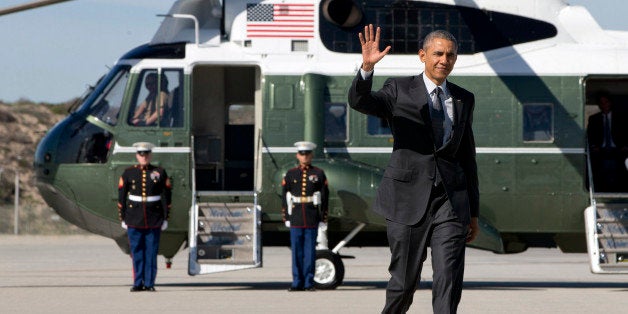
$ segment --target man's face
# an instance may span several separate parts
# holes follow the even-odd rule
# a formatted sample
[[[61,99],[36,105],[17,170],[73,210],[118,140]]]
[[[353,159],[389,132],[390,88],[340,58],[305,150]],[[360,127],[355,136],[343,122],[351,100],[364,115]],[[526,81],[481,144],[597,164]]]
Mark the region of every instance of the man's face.
[[[152,91],[156,90],[157,86],[156,78],[152,77],[154,76],[150,76],[146,78],[145,84],[146,88],[150,91]]]
[[[313,158],[313,153],[310,151],[299,151],[296,155],[296,157],[301,165],[310,165]]]
[[[611,111],[612,105],[610,99],[604,96],[601,96],[599,100],[598,106],[603,113],[607,113]]]
[[[421,62],[425,63],[425,74],[430,80],[438,85],[442,84],[453,69],[455,63],[457,58],[457,53],[453,42],[442,38],[434,38],[427,46],[426,50],[423,49],[419,50],[419,55]]]
[[[141,166],[145,166],[149,164],[151,159],[151,152],[137,152],[136,154],[136,158],[138,162]]]

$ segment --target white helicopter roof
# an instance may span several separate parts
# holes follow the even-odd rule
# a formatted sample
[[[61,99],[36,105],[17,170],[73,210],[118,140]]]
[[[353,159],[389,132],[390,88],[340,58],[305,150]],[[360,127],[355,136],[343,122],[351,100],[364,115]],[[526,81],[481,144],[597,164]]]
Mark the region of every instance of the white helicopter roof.
[[[198,62],[219,60],[230,63],[259,64],[265,73],[290,74],[309,72],[336,75],[355,73],[361,62],[359,53],[339,53],[328,50],[322,43],[318,32],[320,1],[304,0],[236,0],[223,2],[218,0],[178,0],[171,9],[168,15],[183,14],[193,15],[199,21],[198,45],[196,45],[193,19],[166,17],[150,44],[181,42],[188,42],[187,55]],[[628,73],[628,66],[621,61],[628,57],[628,32],[603,30],[586,9],[580,6],[573,6],[562,0],[520,0],[516,1],[488,0],[423,0],[418,2],[458,6],[516,15],[550,23],[556,28],[556,35],[552,37],[481,52],[459,56],[453,75],[484,75],[488,74],[515,75],[534,73],[538,75],[576,75],[584,73]],[[272,36],[268,37],[251,36],[247,30],[251,17],[247,15],[247,6],[256,4],[289,6],[293,5],[308,6],[313,9],[311,14],[313,31],[311,35],[301,38]],[[400,55],[388,55],[377,66],[378,71],[391,75],[414,74],[423,67],[415,54]],[[211,47],[219,48],[210,55],[205,51]],[[295,50],[295,42],[303,46]],[[221,21],[224,15],[224,27]]]

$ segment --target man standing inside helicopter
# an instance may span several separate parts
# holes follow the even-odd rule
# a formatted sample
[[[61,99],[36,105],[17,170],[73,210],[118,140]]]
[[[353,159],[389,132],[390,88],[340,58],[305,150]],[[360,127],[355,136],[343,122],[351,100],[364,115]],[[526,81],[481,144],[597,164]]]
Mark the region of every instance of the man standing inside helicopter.
[[[593,177],[593,181],[595,192],[628,192],[628,173],[626,172],[625,161],[628,156],[628,128],[626,124],[626,117],[620,112],[613,110],[613,103],[611,94],[606,91],[600,91],[596,96],[597,105],[601,111],[590,116],[588,120],[587,135]]]
[[[317,236],[319,227],[326,229],[329,190],[325,173],[322,169],[312,166],[313,150],[317,147],[314,143],[303,141],[294,144],[297,149],[296,159],[300,162],[298,166],[287,171],[282,181],[282,217],[284,222],[290,229],[290,235],[292,255],[292,273],[293,279],[292,284],[288,291],[315,291],[314,282]]]
[[[119,192],[118,209],[122,227],[127,230],[133,264],[134,282],[130,292],[147,291],[155,291],[154,285],[157,271],[157,257],[161,232],[167,228],[170,208],[171,208],[171,192],[172,186],[164,168],[150,165],[153,144],[146,142],[139,142],[132,145],[136,148],[136,157],[138,164],[126,169],[120,178],[118,188]]]

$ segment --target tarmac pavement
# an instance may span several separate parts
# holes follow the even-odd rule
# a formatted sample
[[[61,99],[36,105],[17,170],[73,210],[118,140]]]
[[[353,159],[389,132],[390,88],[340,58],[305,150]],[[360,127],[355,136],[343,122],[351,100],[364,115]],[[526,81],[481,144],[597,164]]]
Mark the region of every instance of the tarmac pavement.
[[[260,268],[192,277],[187,274],[187,250],[174,257],[172,269],[166,269],[164,259],[160,257],[155,293],[145,292],[129,293],[132,279],[130,258],[119,250],[113,240],[97,236],[22,236],[0,235],[0,313],[240,313],[379,313],[383,307],[386,283],[389,277],[387,270],[390,254],[387,247],[367,248],[343,248],[342,255],[354,255],[356,259],[345,259],[345,283],[335,290],[308,292],[286,292],[291,280],[290,269],[290,252],[288,247],[264,247],[264,267]],[[628,308],[628,275],[595,275],[590,273],[586,254],[565,254],[556,249],[531,249],[521,254],[503,255],[469,249],[467,255],[464,290],[458,313],[622,313]],[[422,275],[422,282],[409,313],[431,313],[431,267],[429,256]]]

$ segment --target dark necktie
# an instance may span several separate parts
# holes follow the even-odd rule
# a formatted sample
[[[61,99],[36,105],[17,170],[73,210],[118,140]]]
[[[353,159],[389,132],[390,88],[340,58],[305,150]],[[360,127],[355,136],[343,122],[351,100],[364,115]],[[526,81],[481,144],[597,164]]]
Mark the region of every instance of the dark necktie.
[[[608,114],[604,114],[604,138],[603,147],[610,148],[611,146],[611,133],[609,119]]]
[[[444,130],[443,126],[444,120],[444,112],[440,96],[442,92],[441,88],[439,86],[433,91],[437,94],[433,102],[431,114],[432,124],[434,137],[435,147],[439,148],[442,146],[444,134]]]

